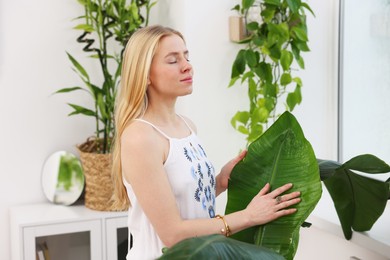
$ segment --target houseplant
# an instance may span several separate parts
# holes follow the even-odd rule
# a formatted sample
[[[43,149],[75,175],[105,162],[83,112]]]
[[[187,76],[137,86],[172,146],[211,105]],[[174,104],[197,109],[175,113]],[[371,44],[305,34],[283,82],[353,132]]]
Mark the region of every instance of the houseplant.
[[[276,255],[270,255],[264,251],[264,247],[272,250],[287,259],[293,259],[299,243],[299,231],[305,220],[314,208],[321,196],[321,179],[330,193],[340,220],[346,240],[352,237],[352,228],[357,231],[368,231],[384,211],[389,195],[389,181],[383,182],[372,179],[356,174],[352,170],[374,174],[390,172],[390,166],[375,156],[365,154],[356,157],[343,164],[336,162],[316,159],[310,144],[304,137],[302,130],[292,114],[285,112],[278,119],[266,132],[249,146],[247,156],[234,167],[229,183],[228,194],[228,202],[226,206],[226,213],[232,212],[244,209],[252,199],[266,183],[270,183],[272,188],[291,181],[294,185],[293,190],[300,190],[302,202],[296,205],[297,212],[260,226],[251,228],[238,232],[230,237],[246,243],[254,244],[260,247],[245,247],[249,259],[256,259],[257,254],[265,254],[264,259],[277,259]],[[233,242],[216,236],[208,236],[184,241],[167,250],[167,255],[161,259],[175,258],[180,259],[184,253],[186,257],[195,257],[203,254],[217,258],[223,256],[223,259],[240,259],[242,244]],[[196,250],[191,250],[195,245],[202,246]]]
[[[301,203],[296,206],[297,213],[276,220],[265,225],[248,229],[233,235],[232,237],[242,241],[270,248],[281,254],[287,259],[293,259],[298,246],[299,236],[299,229],[316,205],[321,196],[321,187],[320,180],[324,183],[331,196],[336,210],[346,239],[352,239],[352,229],[358,231],[368,231],[382,214],[386,206],[389,195],[389,182],[378,181],[358,174],[352,171],[364,172],[370,174],[374,174],[390,172],[390,166],[375,156],[367,154],[356,156],[343,164],[333,161],[316,159],[310,144],[304,137],[303,133],[297,121],[287,110],[278,119],[261,137],[249,145],[247,157],[233,169],[229,184],[226,213],[242,210],[268,181],[273,188],[278,187],[285,183],[292,182],[294,185],[292,190],[301,190]]]
[[[293,187],[288,192],[301,191],[301,202],[293,207],[298,209],[294,214],[283,217],[261,226],[249,228],[233,235],[232,237],[241,241],[263,246],[272,249],[281,254],[287,259],[292,259],[298,246],[300,226],[302,225],[313,210],[321,197],[322,189],[318,165],[313,148],[305,136],[298,122],[292,114],[286,111],[278,119],[263,135],[249,145],[246,157],[234,167],[229,181],[228,200],[226,207],[226,214],[245,209],[252,199],[268,182],[273,190],[287,183],[293,183]]]
[[[309,5],[301,0],[242,0],[242,3],[237,5],[233,8],[244,18],[247,32],[247,37],[238,43],[241,47],[236,56],[232,69],[229,87],[235,85],[239,81],[247,86],[249,105],[248,110],[237,112],[230,121],[233,127],[246,136],[248,144],[257,139],[264,131],[279,115],[281,100],[285,99],[285,110],[292,111],[296,105],[300,104],[302,99],[301,92],[302,82],[300,78],[293,75],[293,70],[304,69],[304,59],[300,53],[309,51],[305,10],[314,14]],[[249,20],[249,15],[258,19]],[[259,10],[259,13],[252,14],[254,10]]]
[[[243,45],[233,64],[230,87],[240,80],[248,86],[249,111],[238,111],[231,121],[234,128],[246,135],[248,144],[257,139],[270,124],[270,119],[275,120],[278,116],[278,105],[283,97],[285,98],[285,110],[292,111],[296,105],[300,103],[302,99],[300,89],[302,85],[300,78],[292,76],[291,72],[294,65],[304,70],[304,61],[300,52],[309,51],[308,43],[305,9],[315,15],[308,5],[299,0],[295,1],[267,0],[261,1],[243,0],[241,5],[237,5],[234,9],[247,19],[251,8],[256,5],[260,7],[261,25],[256,21],[246,21],[246,27],[248,34],[247,38],[238,43]],[[389,172],[390,168],[386,163],[372,155],[360,155],[343,164],[327,160],[318,160],[318,166],[320,170],[320,176],[332,198],[346,239],[350,239],[352,235],[352,229],[358,231],[368,231],[383,212],[389,195],[389,182],[381,182],[356,174],[353,170],[369,173],[380,173]],[[253,230],[252,234],[237,234],[235,238],[260,245],[267,245],[255,237],[253,241],[254,234],[259,234],[260,230]],[[253,194],[248,194],[249,185],[236,195],[242,201],[243,197],[249,199]],[[228,198],[227,213],[238,210],[247,205],[236,205],[230,207]],[[251,175],[246,172],[245,176],[252,180],[257,180],[256,174]],[[240,171],[237,166],[232,174],[232,183],[234,184],[235,171]],[[288,86],[294,82],[295,88],[289,91]],[[288,259],[294,255],[289,252],[285,252]],[[249,170],[249,172],[265,171],[263,169]],[[361,205],[364,205],[371,210],[362,210]],[[235,192],[233,187],[229,186],[229,191]],[[286,245],[289,251],[291,245]],[[230,204],[235,203],[230,200]]]
[[[96,78],[88,73],[86,69],[71,54],[66,53],[73,66],[73,70],[77,73],[84,85],[60,89],[55,93],[66,93],[78,91],[86,91],[93,100],[93,108],[88,108],[82,105],[67,103],[74,110],[68,115],[81,115],[93,118],[95,125],[95,133],[83,143],[78,146],[86,180],[85,203],[87,207],[99,210],[124,210],[112,208],[111,201],[112,188],[111,175],[111,142],[114,135],[114,112],[115,98],[120,79],[122,60],[122,53],[129,37],[138,29],[148,24],[150,10],[155,3],[148,0],[77,0],[85,9],[84,14],[76,19],[81,21],[74,29],[81,31],[77,41],[83,45],[83,50],[88,54],[90,58],[98,62],[103,81],[96,83]]]

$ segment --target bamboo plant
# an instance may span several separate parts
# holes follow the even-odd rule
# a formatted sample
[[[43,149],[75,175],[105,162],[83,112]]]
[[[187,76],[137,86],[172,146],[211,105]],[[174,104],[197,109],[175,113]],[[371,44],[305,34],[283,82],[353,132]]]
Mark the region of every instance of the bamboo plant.
[[[111,149],[111,141],[114,135],[114,112],[115,98],[120,80],[122,61],[122,55],[125,45],[132,34],[139,28],[148,25],[150,9],[156,2],[146,0],[77,0],[84,8],[84,14],[76,19],[81,22],[73,28],[81,32],[76,41],[83,45],[83,51],[89,54],[89,58],[96,60],[99,63],[100,71],[103,81],[96,83],[95,75],[91,75],[83,65],[73,56],[69,52],[67,55],[73,67],[72,68],[80,78],[83,85],[60,89],[55,93],[66,93],[78,91],[85,91],[90,95],[93,100],[93,108],[88,108],[83,105],[68,103],[72,110],[69,116],[76,115],[82,115],[93,118],[95,122],[95,138],[89,139],[83,144],[78,147],[82,152],[104,153],[109,153]]]

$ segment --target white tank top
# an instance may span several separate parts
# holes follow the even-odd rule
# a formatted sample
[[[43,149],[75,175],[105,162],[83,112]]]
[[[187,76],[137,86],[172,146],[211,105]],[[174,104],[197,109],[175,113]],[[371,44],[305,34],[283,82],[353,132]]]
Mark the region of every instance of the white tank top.
[[[134,119],[150,125],[169,141],[169,152],[164,167],[172,188],[180,214],[183,219],[208,218],[213,218],[215,215],[215,191],[216,187],[215,174],[215,170],[212,164],[208,159],[199,139],[184,119],[182,118],[185,123],[192,133],[184,138],[171,138],[151,123],[141,119]],[[138,202],[131,185],[124,180],[124,182],[131,205],[128,216],[129,242],[131,233],[133,237],[133,246],[129,251],[127,257],[128,260],[156,259],[162,255],[162,248],[165,247]]]

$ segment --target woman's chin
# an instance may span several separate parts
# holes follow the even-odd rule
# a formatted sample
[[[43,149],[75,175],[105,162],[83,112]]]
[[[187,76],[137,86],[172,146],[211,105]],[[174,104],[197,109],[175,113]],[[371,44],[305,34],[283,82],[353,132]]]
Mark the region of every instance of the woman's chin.
[[[191,87],[187,87],[183,93],[182,96],[184,96],[192,94],[193,90],[192,85]]]

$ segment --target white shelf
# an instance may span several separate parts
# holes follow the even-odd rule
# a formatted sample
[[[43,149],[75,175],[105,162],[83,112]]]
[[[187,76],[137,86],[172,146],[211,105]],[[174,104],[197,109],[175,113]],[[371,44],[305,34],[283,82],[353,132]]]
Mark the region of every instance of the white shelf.
[[[112,259],[112,257],[117,255],[117,244],[116,233],[118,228],[127,228],[127,212],[113,212],[97,211],[86,208],[84,205],[70,206],[63,206],[46,203],[37,204],[12,207],[10,210],[12,253],[12,260],[35,260],[36,238],[54,236],[64,234],[74,234],[80,232],[85,232],[89,234],[89,255],[92,260],[100,260]],[[110,239],[105,238],[110,235]]]

